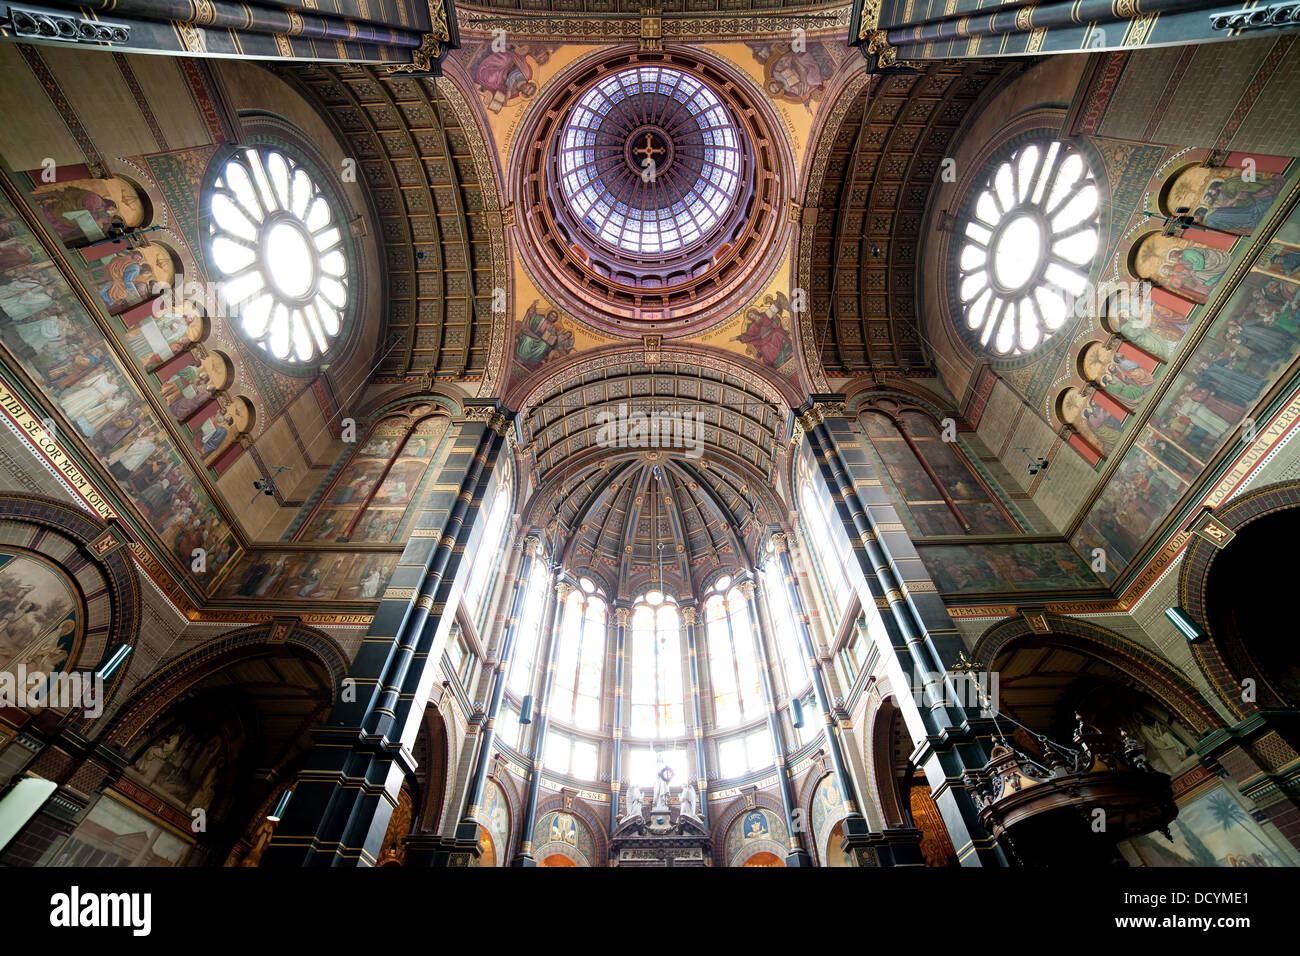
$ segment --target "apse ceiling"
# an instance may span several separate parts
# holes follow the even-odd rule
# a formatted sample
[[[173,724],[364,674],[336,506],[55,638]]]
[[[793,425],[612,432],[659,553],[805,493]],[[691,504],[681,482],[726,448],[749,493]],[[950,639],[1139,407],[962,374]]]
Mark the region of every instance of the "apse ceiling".
[[[559,466],[585,463],[585,452],[608,450],[608,428],[602,435],[602,426],[618,419],[621,407],[628,413],[689,415],[698,432],[699,453],[752,471],[754,475],[770,482],[774,473],[777,452],[786,417],[776,400],[757,380],[747,383],[728,371],[679,362],[651,365],[629,362],[580,373],[548,388],[526,408],[522,424],[526,453],[532,461],[540,481],[548,481]],[[673,450],[673,457],[682,457],[679,448]],[[634,450],[639,446],[625,442],[625,447]]]
[[[378,219],[388,282],[384,350],[396,342],[381,363],[376,378],[391,380],[427,373],[452,378],[483,376],[489,362],[493,290],[501,281],[494,280],[493,234],[483,211],[500,207],[493,182],[483,183],[473,152],[485,156],[480,133],[449,98],[459,95],[431,77],[383,76],[372,69],[340,66],[300,66],[277,69],[278,74],[295,85],[334,126],[358,163],[357,175],[368,185]]]
[[[881,371],[925,376],[933,373],[930,352],[920,334],[915,300],[921,231],[931,190],[960,127],[968,120],[976,103],[1001,78],[1022,69],[1017,65],[973,61],[960,64],[930,67],[920,72],[882,75],[851,102],[832,142],[820,195],[810,195],[807,202],[819,210],[812,247],[811,284],[815,329],[826,374],[834,377]]]

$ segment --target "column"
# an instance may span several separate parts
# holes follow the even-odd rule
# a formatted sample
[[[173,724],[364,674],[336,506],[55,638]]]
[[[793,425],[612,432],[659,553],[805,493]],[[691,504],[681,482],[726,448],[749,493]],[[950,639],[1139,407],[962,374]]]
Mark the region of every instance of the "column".
[[[695,737],[698,808],[701,821],[708,827],[707,774],[707,764],[704,740],[703,709],[701,700],[700,675],[697,651],[698,619],[698,609],[693,605],[684,605],[681,610],[688,643],[688,663],[691,686],[691,695],[693,711],[693,728]]]
[[[623,713],[624,697],[624,674],[627,625],[631,608],[621,604],[614,607],[616,646],[614,676],[614,701],[612,731],[610,832],[612,834],[617,827],[621,814]]]
[[[799,419],[854,556],[847,568],[862,598],[863,608],[882,648],[892,684],[900,689],[913,687],[915,674],[921,675],[923,701],[915,699],[915,693],[895,695],[914,735],[925,738],[915,759],[924,768],[934,796],[963,865],[1006,865],[1006,858],[994,839],[984,830],[962,780],[963,773],[982,768],[988,761],[989,722],[975,709],[967,709],[945,662],[956,661],[964,645],[880,482],[866,486],[876,476],[851,422],[844,418],[842,405],[833,402],[803,405]],[[852,475],[859,476],[872,503],[867,511]],[[783,555],[783,569],[789,574],[788,555]]]
[[[520,617],[534,560],[541,550],[542,542],[538,535],[529,535],[524,540],[521,558],[515,575],[512,596],[505,627],[492,666],[492,687],[465,802],[465,809],[455,829],[453,840],[453,852],[478,854],[479,826],[478,814],[496,742],[495,722],[498,717],[518,634]],[[435,856],[418,852],[412,840],[408,845],[406,866],[419,866],[426,861],[446,865],[450,855],[444,851]]]
[[[542,774],[548,724],[549,703],[554,683],[561,637],[561,629],[568,597],[575,588],[571,583],[559,578],[558,566],[555,571],[557,578],[554,586],[555,601],[548,638],[547,662],[535,708],[536,719],[533,762],[525,805],[521,817],[519,850],[512,861],[512,867],[534,867],[538,864],[532,856],[532,832],[534,828]]]
[[[761,675],[775,762],[780,782],[780,792],[789,838],[789,848],[786,859],[786,867],[812,867],[813,862],[799,835],[806,827],[797,824],[795,809],[797,802],[786,762],[785,744],[779,725],[770,661],[762,633],[756,595],[756,582],[746,579],[738,584],[747,604],[756,659]],[[852,791],[842,790],[846,795]],[[730,630],[730,615],[727,623]]]
[[[315,744],[298,779],[293,798],[262,859],[263,866],[373,866],[404,780],[416,768],[411,753],[459,598],[462,556],[513,415],[496,410],[496,402],[469,402],[466,417],[455,424],[456,436],[418,515],[406,547],[350,669],[348,681],[335,702],[324,726],[312,732]]]

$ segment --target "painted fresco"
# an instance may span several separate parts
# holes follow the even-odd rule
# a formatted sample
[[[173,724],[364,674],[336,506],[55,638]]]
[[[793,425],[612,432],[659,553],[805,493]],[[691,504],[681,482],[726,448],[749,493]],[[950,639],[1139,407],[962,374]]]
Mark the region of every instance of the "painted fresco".
[[[54,673],[72,667],[84,624],[78,590],[69,578],[51,562],[26,553],[0,547],[0,666],[12,671],[21,663],[31,672]]]
[[[81,246],[104,240],[113,224],[130,229],[143,225],[146,213],[145,205],[136,189],[120,178],[90,179],[40,185],[32,191],[29,198],[33,207],[38,209],[53,233],[69,246]]]
[[[556,809],[545,814],[538,820],[533,832],[534,853],[539,859],[558,851],[576,857],[580,865],[590,866],[592,861],[596,859],[594,840],[587,825],[571,812]]]
[[[1129,341],[1148,353],[1166,362],[1171,360],[1190,327],[1192,319],[1158,303],[1150,303],[1148,308],[1133,310],[1126,304],[1118,305],[1110,320],[1113,328]]]
[[[1157,374],[1163,369],[1158,367],[1154,373],[1130,358],[1106,348],[1099,343],[1094,343],[1084,351],[1082,358],[1082,370],[1084,377],[1096,383],[1127,408],[1131,410],[1139,410],[1153,389],[1157,379]]]
[[[465,47],[458,58],[471,64],[468,68],[470,75],[477,87],[485,108],[492,113],[500,113],[502,109],[516,99],[530,99],[536,94],[540,80],[535,71],[550,60],[552,45],[536,42],[499,43],[488,41]]]
[[[1137,865],[1183,867],[1273,867],[1293,865],[1279,851],[1263,829],[1223,786],[1216,786],[1181,806],[1177,817],[1169,827],[1172,842],[1159,833],[1146,834],[1121,845],[1121,852]]]
[[[1133,253],[1133,271],[1137,275],[1194,302],[1203,303],[1212,294],[1231,264],[1232,254],[1226,251],[1210,248],[1185,239],[1164,236],[1158,233],[1141,240]]]
[[[1164,204],[1168,213],[1174,215],[1179,207],[1188,209],[1197,221],[1215,229],[1248,235],[1259,225],[1286,184],[1286,176],[1254,170],[1248,179],[1245,168],[1194,166],[1180,173],[1174,178]]]
[[[793,315],[788,297],[778,290],[769,294],[754,308],[747,309],[743,319],[744,328],[733,340],[744,344],[746,353],[768,367],[778,371],[791,371],[794,367],[788,368],[794,355],[793,345],[789,329],[793,327]]]
[[[215,721],[199,707],[188,709],[193,721],[172,720],[139,755],[130,768],[129,777],[186,813],[192,808],[203,808],[212,818],[218,818],[233,798],[236,766],[246,743],[246,735],[238,719]]]
[[[769,852],[783,859],[788,851],[788,839],[785,825],[778,815],[766,808],[750,807],[740,814],[728,829],[724,844],[724,853],[728,866],[740,866],[756,853]]]
[[[411,504],[420,500],[419,494],[430,463],[447,428],[446,418],[430,418],[417,423],[412,431],[406,418],[400,416],[380,421],[324,495],[322,502],[299,536],[302,541],[336,540],[373,543],[392,543],[406,523]]]
[[[508,843],[510,816],[507,802],[504,793],[495,781],[488,779],[484,785],[484,802],[476,818],[481,822],[480,844],[491,853],[485,853],[474,864],[480,866],[497,866],[504,863],[504,856]]]
[[[376,601],[380,599],[399,557],[396,553],[364,553],[329,551],[310,552],[268,552],[246,553],[235,568],[222,582],[214,597],[221,598],[249,598],[291,600],[313,600]]]
[[[982,593],[1010,591],[1022,592],[1043,591],[1099,587],[1098,580],[1070,546],[1063,542],[1024,542],[1012,544],[925,545],[918,543],[917,550],[939,591]]]
[[[147,244],[136,248],[128,249],[90,263],[84,268],[88,287],[97,294],[104,309],[112,314],[121,314],[157,295],[173,284],[176,274],[176,267],[171,253],[162,246],[155,244]]]
[[[1113,578],[1132,559],[1159,522],[1171,513],[1193,480],[1228,442],[1233,441],[1256,404],[1300,354],[1300,280],[1258,271],[1261,263],[1268,265],[1273,255],[1267,248],[1222,309],[1157,406],[1084,521],[1073,542],[1084,555],[1099,547],[1107,549],[1107,579]]]
[[[216,571],[234,548],[229,528],[145,400],[117,361],[97,327],[9,202],[0,196],[0,226],[8,237],[21,241],[33,255],[30,264],[0,269],[0,341],[13,355],[120,483],[123,491],[166,546],[189,569],[194,547],[207,550],[207,572]]]
[[[837,67],[827,43],[817,40],[751,40],[746,44],[763,68],[763,89],[770,97],[801,105],[810,112],[822,99],[826,85]]]
[[[575,342],[574,332],[557,309],[545,305],[538,300],[534,300],[521,320],[516,339],[515,359],[527,369],[534,370],[549,361],[564,357],[573,351]]]
[[[843,852],[838,845],[840,841],[834,838],[839,823],[848,814],[838,782],[833,774],[828,774],[819,782],[813,795],[811,811],[811,826],[816,844],[821,852],[823,865],[852,865],[843,859]]]
[[[1260,271],[1285,278],[1300,281],[1300,244],[1292,245],[1274,241],[1266,249],[1257,262],[1255,268]]]

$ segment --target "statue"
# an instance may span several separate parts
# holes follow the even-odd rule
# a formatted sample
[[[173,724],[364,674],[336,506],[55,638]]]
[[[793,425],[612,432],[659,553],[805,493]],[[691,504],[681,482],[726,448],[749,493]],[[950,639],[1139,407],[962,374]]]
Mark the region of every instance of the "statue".
[[[681,793],[680,802],[681,808],[680,812],[681,816],[697,817],[697,795],[695,789],[688,780],[684,785]]]
[[[640,816],[642,812],[643,797],[640,788],[635,784],[631,784],[626,795],[626,811],[624,820],[635,816]]]
[[[662,753],[656,753],[657,770],[655,775],[654,800],[652,807],[652,812],[665,812],[669,810],[668,803],[668,797],[670,789],[670,785],[674,772],[671,767],[665,764]]]

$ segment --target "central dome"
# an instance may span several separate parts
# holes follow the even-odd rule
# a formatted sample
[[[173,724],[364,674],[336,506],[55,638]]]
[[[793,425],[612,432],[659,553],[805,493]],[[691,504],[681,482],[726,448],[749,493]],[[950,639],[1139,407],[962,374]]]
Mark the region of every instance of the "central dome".
[[[599,80],[577,101],[562,130],[557,164],[565,203],[588,238],[620,253],[654,258],[679,254],[709,241],[736,202],[741,186],[742,151],[739,132],[719,97],[701,81],[673,67],[656,65],[625,68]]]

